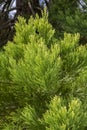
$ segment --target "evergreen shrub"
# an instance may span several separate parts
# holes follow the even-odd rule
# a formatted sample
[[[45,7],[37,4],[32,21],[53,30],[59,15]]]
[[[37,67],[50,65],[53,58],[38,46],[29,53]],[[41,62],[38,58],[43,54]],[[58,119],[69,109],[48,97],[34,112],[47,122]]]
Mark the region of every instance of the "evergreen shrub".
[[[87,108],[87,53],[87,46],[79,46],[78,44],[80,35],[78,33],[73,35],[65,33],[64,35],[64,39],[58,40],[54,37],[55,31],[49,23],[46,11],[40,19],[37,14],[35,20],[32,16],[27,23],[23,17],[19,17],[18,21],[15,26],[16,32],[14,37],[13,42],[9,42],[0,52],[0,111],[1,115],[0,121],[1,129],[8,130],[30,130],[28,129],[35,130],[66,130],[64,129],[71,130],[85,130],[87,126],[87,116],[86,112]]]

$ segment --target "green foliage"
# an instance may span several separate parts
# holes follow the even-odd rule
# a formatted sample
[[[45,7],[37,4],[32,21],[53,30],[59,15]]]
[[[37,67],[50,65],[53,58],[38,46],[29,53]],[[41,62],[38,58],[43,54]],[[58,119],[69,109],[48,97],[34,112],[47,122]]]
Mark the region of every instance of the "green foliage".
[[[50,4],[49,13],[49,20],[51,24],[52,24],[56,31],[56,36],[57,38],[62,37],[63,37],[64,32],[75,34],[73,33],[80,33],[81,37],[80,38],[80,43],[82,44],[86,44],[87,42],[86,30],[87,28],[87,12],[86,14],[87,8],[87,0],[83,0],[83,2],[82,2],[79,0],[53,0],[54,1]],[[84,3],[85,1],[85,5]]]
[[[46,130],[72,130],[70,129],[75,130],[84,130],[86,124],[87,127],[87,121],[86,123],[87,117],[87,113],[85,112],[84,111],[82,104],[80,101],[81,100],[75,99],[71,100],[68,104],[69,105],[64,105],[67,104],[63,102],[65,101],[59,97],[55,96],[51,102],[49,106],[49,110],[47,110],[47,111],[44,115],[44,121],[46,124]]]
[[[50,91],[50,87],[53,89],[53,83],[54,85],[53,77],[56,78],[55,71],[59,70],[60,66],[60,59],[59,57],[57,61],[58,63],[57,68],[52,69],[54,68],[51,66],[56,66],[56,62],[55,64],[53,63],[56,58],[56,53],[60,52],[57,52],[57,48],[52,48],[50,52],[47,46],[52,46],[49,44],[53,44],[53,37],[54,31],[51,26],[52,25],[48,24],[48,20],[46,14],[44,14],[43,18],[39,18],[37,15],[35,20],[32,16],[30,20],[29,20],[27,24],[24,18],[19,17],[19,21],[16,25],[16,33],[14,39],[14,43],[10,42],[4,47],[4,51],[0,51],[1,55],[0,60],[1,64],[0,65],[0,70],[1,74],[0,76],[1,96],[1,110],[8,108],[9,109],[13,108],[13,106],[17,106],[15,108],[21,107],[25,106],[26,103],[30,103],[37,107],[40,105],[43,107],[44,99],[45,97],[46,99],[45,93],[47,93],[46,89]],[[39,102],[39,96],[40,96],[43,103]],[[53,52],[54,49],[56,49],[56,52]],[[52,73],[54,76],[51,78]],[[25,99],[21,100],[23,96],[24,98]],[[41,110],[45,108],[40,108]],[[46,23],[44,26],[44,22]],[[49,88],[46,87],[49,86]],[[52,55],[51,53],[52,50]],[[57,85],[57,80],[56,83]],[[50,85],[52,82],[51,86]],[[42,93],[45,92],[44,94]]]
[[[29,41],[30,43],[30,40],[33,34],[36,38],[37,39],[41,38],[46,41],[44,41],[46,45],[50,46],[51,42],[52,42],[52,38],[54,34],[55,31],[52,29],[52,25],[50,24],[48,24],[48,18],[46,12],[44,13],[46,14],[42,14],[42,18],[39,18],[39,17],[37,14],[35,19],[32,17],[30,18],[27,24],[26,25],[26,20],[23,18],[19,17],[19,23],[16,23],[15,30],[16,28],[16,36],[14,38],[14,42],[18,44],[20,43],[27,44]]]
[[[16,32],[13,42],[9,42],[0,52],[0,101],[1,125],[1,129],[3,129],[6,121],[6,125],[5,130],[20,130],[24,129],[29,130],[29,129],[36,130],[50,130],[54,130],[58,129],[60,130],[65,129],[69,130],[72,126],[72,130],[84,130],[87,126],[86,121],[87,123],[86,117],[87,119],[86,113],[87,105],[87,46],[79,46],[78,44],[80,36],[78,33],[73,35],[71,34],[64,33],[64,39],[59,40],[55,39],[54,32],[55,32],[52,28],[51,24],[49,24],[47,16],[45,11],[42,18],[39,18],[37,14],[35,19],[31,17],[28,22],[23,18],[19,17],[19,21],[15,24]],[[51,98],[53,100],[50,102]],[[53,96],[58,95],[55,97]]]
[[[18,129],[23,130],[23,129],[30,130],[28,129],[37,130],[72,130],[85,130],[85,129],[87,125],[87,112],[85,111],[81,101],[78,99],[73,99],[67,104],[65,100],[64,100],[58,96],[55,96],[50,102],[49,107],[48,105],[48,110],[44,113],[42,118],[38,118],[38,114],[37,116],[35,109],[30,107],[30,106],[25,107],[20,114],[15,115],[12,117],[11,118],[9,122],[9,125],[5,124],[7,125],[3,128],[6,128],[3,130],[15,130],[13,129],[20,130]]]
[[[10,120],[8,117],[9,123],[4,126],[4,130],[15,130],[13,129],[18,130],[24,130],[22,129],[30,130],[28,129],[36,130],[40,130],[40,129],[44,130],[43,127],[44,127],[41,123],[36,113],[34,108],[32,108],[29,106],[25,107],[22,111],[19,112],[18,110],[17,114],[13,114],[11,118],[10,116]]]

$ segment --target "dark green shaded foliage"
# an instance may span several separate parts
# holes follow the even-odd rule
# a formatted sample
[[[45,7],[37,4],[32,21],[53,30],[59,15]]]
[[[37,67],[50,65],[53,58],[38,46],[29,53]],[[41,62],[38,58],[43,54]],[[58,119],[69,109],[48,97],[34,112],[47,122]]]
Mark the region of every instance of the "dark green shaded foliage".
[[[81,37],[80,38],[80,42],[78,43],[82,44],[86,44],[87,40],[86,32],[87,28],[87,12],[86,14],[87,10],[87,0],[83,1],[86,3],[84,4],[79,0],[67,0],[69,1],[65,0],[61,1],[62,0],[53,0],[50,5],[49,12],[49,20],[50,22],[56,30],[56,37],[59,38],[63,37],[63,33],[65,32],[74,34],[75,33],[80,33]]]

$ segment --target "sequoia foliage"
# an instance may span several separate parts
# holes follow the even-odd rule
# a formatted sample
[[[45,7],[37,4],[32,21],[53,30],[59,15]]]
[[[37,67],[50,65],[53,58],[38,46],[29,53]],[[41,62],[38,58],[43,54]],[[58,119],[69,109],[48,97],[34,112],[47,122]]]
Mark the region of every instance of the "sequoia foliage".
[[[49,20],[51,24],[52,24],[56,31],[56,36],[61,38],[62,37],[63,37],[64,32],[75,34],[73,33],[80,33],[80,39],[79,43],[82,44],[86,44],[87,42],[86,30],[87,28],[87,21],[86,23],[87,19],[87,0],[61,0],[63,1],[59,0],[52,0],[52,1],[49,8]]]
[[[16,33],[14,37],[13,42],[10,42],[0,50],[0,114],[0,126],[2,130],[30,130],[28,129],[35,130],[77,130],[85,130],[87,127],[87,68],[87,46],[79,46],[78,42],[79,42],[80,34],[70,34],[64,33],[64,39],[59,40],[55,38],[55,30],[53,29],[51,24],[49,24],[46,9],[40,19],[38,15],[36,15],[35,20],[32,16],[27,23],[24,18],[20,17],[19,16],[18,21],[15,25]]]

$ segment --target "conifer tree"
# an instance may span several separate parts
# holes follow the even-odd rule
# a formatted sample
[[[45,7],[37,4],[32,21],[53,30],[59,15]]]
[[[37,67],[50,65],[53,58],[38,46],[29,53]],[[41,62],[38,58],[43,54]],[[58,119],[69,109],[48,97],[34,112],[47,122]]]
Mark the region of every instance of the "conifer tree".
[[[79,130],[85,130],[87,127],[87,86],[87,46],[80,46],[78,45],[80,34],[70,34],[64,33],[64,38],[60,40],[55,38],[55,31],[52,27],[52,25],[48,22],[48,18],[46,9],[40,18],[37,14],[35,18],[31,17],[27,22],[25,18],[19,17],[18,21],[15,25],[16,32],[14,37],[13,42],[10,42],[0,50],[0,107],[1,119],[0,117],[1,123],[1,129],[10,130],[19,129],[24,130],[22,129],[43,130],[55,129],[63,130],[67,128],[68,129]],[[61,121],[59,125],[56,123]],[[62,120],[64,117],[65,121]],[[54,121],[55,123],[50,123]]]

